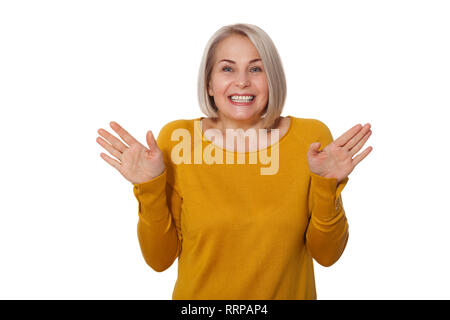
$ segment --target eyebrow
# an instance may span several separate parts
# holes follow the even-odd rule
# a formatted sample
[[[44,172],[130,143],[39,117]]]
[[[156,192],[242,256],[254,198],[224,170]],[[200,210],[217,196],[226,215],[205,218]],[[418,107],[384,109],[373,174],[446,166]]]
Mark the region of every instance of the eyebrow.
[[[223,59],[219,61],[216,63],[224,62],[235,63],[235,61],[227,59]],[[259,58],[255,59],[254,59],[249,62],[249,64],[259,61],[263,61]]]

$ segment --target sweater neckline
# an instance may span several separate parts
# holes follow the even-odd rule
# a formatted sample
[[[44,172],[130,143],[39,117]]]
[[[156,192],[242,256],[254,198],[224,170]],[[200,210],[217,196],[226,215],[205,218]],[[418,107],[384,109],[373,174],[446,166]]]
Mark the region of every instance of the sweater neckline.
[[[294,120],[292,116],[288,115],[287,117],[290,118],[288,130],[285,133],[285,134],[274,143],[261,149],[260,149],[253,151],[244,152],[240,151],[233,151],[226,149],[223,148],[215,144],[210,140],[206,139],[206,136],[205,138],[201,125],[202,127],[201,121],[206,118],[204,117],[199,117],[194,119],[194,126],[197,131],[201,134],[202,140],[225,152],[233,154],[249,154],[258,153],[265,150],[270,149],[276,146],[279,146],[290,134],[293,129],[294,123],[293,125]]]

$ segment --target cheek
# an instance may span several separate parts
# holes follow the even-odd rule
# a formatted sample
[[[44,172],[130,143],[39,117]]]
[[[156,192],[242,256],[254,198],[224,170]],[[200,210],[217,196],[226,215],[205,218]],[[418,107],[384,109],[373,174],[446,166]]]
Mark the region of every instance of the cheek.
[[[227,77],[223,77],[217,76],[219,77],[215,77],[212,82],[212,87],[215,93],[220,94],[226,91],[230,83],[230,79],[225,78]]]
[[[268,96],[269,92],[268,83],[266,78],[264,77],[259,78],[255,84],[256,84],[260,93],[266,96]]]

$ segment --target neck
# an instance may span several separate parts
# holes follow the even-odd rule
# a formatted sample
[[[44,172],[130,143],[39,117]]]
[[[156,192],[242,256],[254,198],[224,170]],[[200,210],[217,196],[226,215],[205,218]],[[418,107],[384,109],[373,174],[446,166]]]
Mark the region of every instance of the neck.
[[[224,133],[226,129],[242,129],[245,131],[249,129],[255,129],[258,133],[259,129],[263,129],[263,119],[260,118],[244,120],[238,120],[230,119],[226,117],[219,113],[219,117],[214,119],[215,127]],[[278,126],[279,119],[277,119],[272,127],[275,128]]]

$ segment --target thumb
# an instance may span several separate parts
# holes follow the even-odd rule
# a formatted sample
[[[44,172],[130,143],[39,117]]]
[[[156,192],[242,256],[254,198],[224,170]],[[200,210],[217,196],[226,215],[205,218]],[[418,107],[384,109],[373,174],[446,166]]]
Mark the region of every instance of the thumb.
[[[321,145],[321,143],[319,142],[314,142],[316,143],[312,143],[310,146],[309,151],[313,153],[317,153]]]
[[[150,150],[154,150],[157,146],[155,139],[151,130],[149,130],[146,135],[147,144],[148,144]]]

